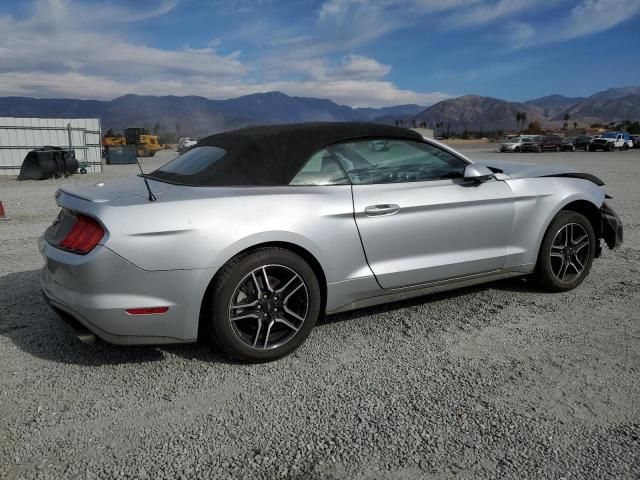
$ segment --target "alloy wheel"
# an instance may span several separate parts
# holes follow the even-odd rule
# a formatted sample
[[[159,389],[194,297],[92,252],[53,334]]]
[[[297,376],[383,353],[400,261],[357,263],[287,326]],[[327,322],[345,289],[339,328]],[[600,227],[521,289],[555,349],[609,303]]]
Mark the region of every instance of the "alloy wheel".
[[[242,279],[234,290],[228,309],[229,320],[233,333],[244,345],[253,349],[266,350],[278,348],[293,339],[302,327],[309,313],[309,294],[307,286],[301,276],[291,268],[281,265],[273,264],[261,266],[253,270]]]
[[[564,283],[568,283],[572,282],[582,275],[589,260],[591,252],[591,244],[588,233],[584,227],[577,223],[569,223],[560,228],[556,234],[552,243],[550,255],[551,265],[551,270],[556,279]]]

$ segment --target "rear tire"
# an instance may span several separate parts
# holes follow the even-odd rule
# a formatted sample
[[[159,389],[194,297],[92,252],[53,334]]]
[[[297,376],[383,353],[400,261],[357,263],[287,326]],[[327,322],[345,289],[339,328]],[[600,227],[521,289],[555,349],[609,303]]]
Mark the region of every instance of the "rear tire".
[[[321,309],[321,293],[319,283],[314,271],[304,259],[292,251],[277,247],[264,247],[238,255],[221,268],[215,279],[208,299],[210,316],[205,319],[207,336],[235,359],[243,362],[256,363],[271,361],[285,356],[296,350],[308,336],[315,325]]]
[[[588,275],[595,255],[596,245],[596,240],[594,231],[590,221],[583,215],[576,211],[561,211],[554,217],[545,234],[539,252],[534,278],[543,289],[552,292],[562,292],[572,290],[582,283]]]

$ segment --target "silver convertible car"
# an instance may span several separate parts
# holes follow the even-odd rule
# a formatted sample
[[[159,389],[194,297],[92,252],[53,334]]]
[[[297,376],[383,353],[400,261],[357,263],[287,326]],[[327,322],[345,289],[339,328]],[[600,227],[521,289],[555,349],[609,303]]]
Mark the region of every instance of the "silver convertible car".
[[[272,360],[291,353],[306,339],[319,316],[525,274],[549,291],[560,292],[575,288],[585,279],[604,242],[611,249],[622,242],[622,225],[617,215],[604,202],[606,195],[599,178],[565,168],[503,162],[473,162],[457,152],[405,128],[360,123],[313,123],[295,125],[255,127],[208,136],[195,147],[151,173],[120,182],[61,187],[54,197],[62,211],[40,240],[40,250],[46,261],[41,277],[43,293],[53,308],[76,327],[81,338],[123,344],[151,344],[193,342],[200,338],[212,339],[239,361],[258,362]]]

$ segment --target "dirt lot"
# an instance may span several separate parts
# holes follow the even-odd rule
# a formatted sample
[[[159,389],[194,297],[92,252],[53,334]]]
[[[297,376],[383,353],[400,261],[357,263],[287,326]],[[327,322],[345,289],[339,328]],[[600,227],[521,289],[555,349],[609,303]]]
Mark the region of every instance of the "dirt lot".
[[[24,183],[0,177],[0,196],[12,220],[0,223],[0,478],[377,478],[640,478],[640,151],[604,153],[498,154],[485,145],[464,150],[471,157],[567,164],[598,175],[607,183],[613,206],[624,219],[626,242],[619,251],[604,253],[581,288],[565,294],[544,294],[519,279],[330,317],[321,322],[298,353],[275,363],[255,366],[238,365],[206,346],[123,348],[104,344],[82,345],[43,303],[39,293],[37,238],[58,213],[52,197],[59,183],[96,181],[136,173],[133,166],[109,166],[103,175]],[[163,151],[158,158],[143,161],[147,170],[169,158]]]

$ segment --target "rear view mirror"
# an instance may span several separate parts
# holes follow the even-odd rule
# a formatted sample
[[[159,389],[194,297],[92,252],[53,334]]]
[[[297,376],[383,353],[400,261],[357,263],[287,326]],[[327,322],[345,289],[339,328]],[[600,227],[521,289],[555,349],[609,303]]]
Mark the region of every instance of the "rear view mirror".
[[[464,180],[468,180],[478,182],[483,182],[488,180],[494,178],[494,172],[487,167],[482,165],[470,164],[465,168],[464,173]]]

